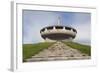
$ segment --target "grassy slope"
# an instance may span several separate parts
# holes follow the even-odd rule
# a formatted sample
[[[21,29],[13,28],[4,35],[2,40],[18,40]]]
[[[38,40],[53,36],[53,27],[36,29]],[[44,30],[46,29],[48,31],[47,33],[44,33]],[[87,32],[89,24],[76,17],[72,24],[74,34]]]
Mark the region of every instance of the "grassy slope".
[[[53,44],[54,43],[49,43],[45,42],[43,43],[31,44],[23,44],[23,59],[25,62],[25,59],[29,58],[34,55],[47,48]]]
[[[78,43],[72,42],[62,42],[69,46],[80,51],[81,52],[86,54],[90,56],[91,56],[91,47],[87,45],[83,45]]]
[[[23,44],[23,61],[25,61],[25,59],[29,58],[34,55],[45,49],[46,49],[50,46],[56,42],[51,43],[49,42],[50,43],[46,42],[42,42],[44,43],[31,44]],[[90,57],[91,53],[91,47],[86,45],[79,44],[74,42],[62,42],[69,46],[82,52],[83,53],[88,54]]]

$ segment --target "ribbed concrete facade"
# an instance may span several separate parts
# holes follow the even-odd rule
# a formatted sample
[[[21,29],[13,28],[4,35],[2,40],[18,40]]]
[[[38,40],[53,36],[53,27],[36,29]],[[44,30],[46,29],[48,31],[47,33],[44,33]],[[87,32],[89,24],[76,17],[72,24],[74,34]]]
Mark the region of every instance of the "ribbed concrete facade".
[[[48,42],[61,41],[68,41],[74,39],[77,33],[76,29],[75,29],[71,27],[58,25],[56,25],[52,26],[44,27],[44,28],[40,30],[41,36],[44,40]]]

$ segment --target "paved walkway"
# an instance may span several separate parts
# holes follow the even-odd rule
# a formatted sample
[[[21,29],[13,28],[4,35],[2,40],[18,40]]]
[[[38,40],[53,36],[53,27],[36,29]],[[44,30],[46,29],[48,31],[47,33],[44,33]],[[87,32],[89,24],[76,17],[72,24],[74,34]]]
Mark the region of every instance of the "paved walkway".
[[[37,61],[44,61],[57,60],[70,60],[83,59],[90,59],[90,56],[87,55],[82,53],[76,49],[70,48],[72,47],[67,46],[63,43],[62,42],[58,42],[54,44],[47,49],[45,49],[34,56],[31,56],[33,57],[26,60],[26,61],[30,62]]]

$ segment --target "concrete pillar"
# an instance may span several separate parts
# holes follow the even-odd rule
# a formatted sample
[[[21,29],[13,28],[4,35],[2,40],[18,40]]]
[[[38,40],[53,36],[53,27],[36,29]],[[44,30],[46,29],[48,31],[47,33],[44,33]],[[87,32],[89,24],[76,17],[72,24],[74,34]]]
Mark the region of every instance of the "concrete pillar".
[[[63,27],[63,30],[65,30],[65,27]]]
[[[73,29],[70,30],[73,31]]]
[[[53,27],[53,30],[55,30],[55,27]]]
[[[47,30],[47,28],[45,28],[45,33]]]

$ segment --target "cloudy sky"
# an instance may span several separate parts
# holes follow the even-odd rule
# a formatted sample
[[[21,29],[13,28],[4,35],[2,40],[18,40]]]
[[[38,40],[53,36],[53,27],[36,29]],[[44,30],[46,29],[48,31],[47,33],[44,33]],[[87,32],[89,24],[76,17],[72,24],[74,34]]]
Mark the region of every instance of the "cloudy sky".
[[[78,32],[76,38],[75,37],[74,41],[79,42],[85,44],[83,43],[88,44],[90,44],[91,39],[90,35],[91,37],[91,15],[90,13],[76,12],[62,12],[48,11],[44,11],[28,10],[23,10],[23,14],[22,18],[23,16],[22,20],[23,24],[22,23],[23,27],[23,32],[22,30],[23,36],[23,42],[24,44],[31,43],[36,43],[44,41],[41,37],[40,33],[40,29],[41,29],[46,26],[51,25],[56,25],[57,23],[58,17],[60,17],[61,25],[64,25],[74,27],[77,31]]]

